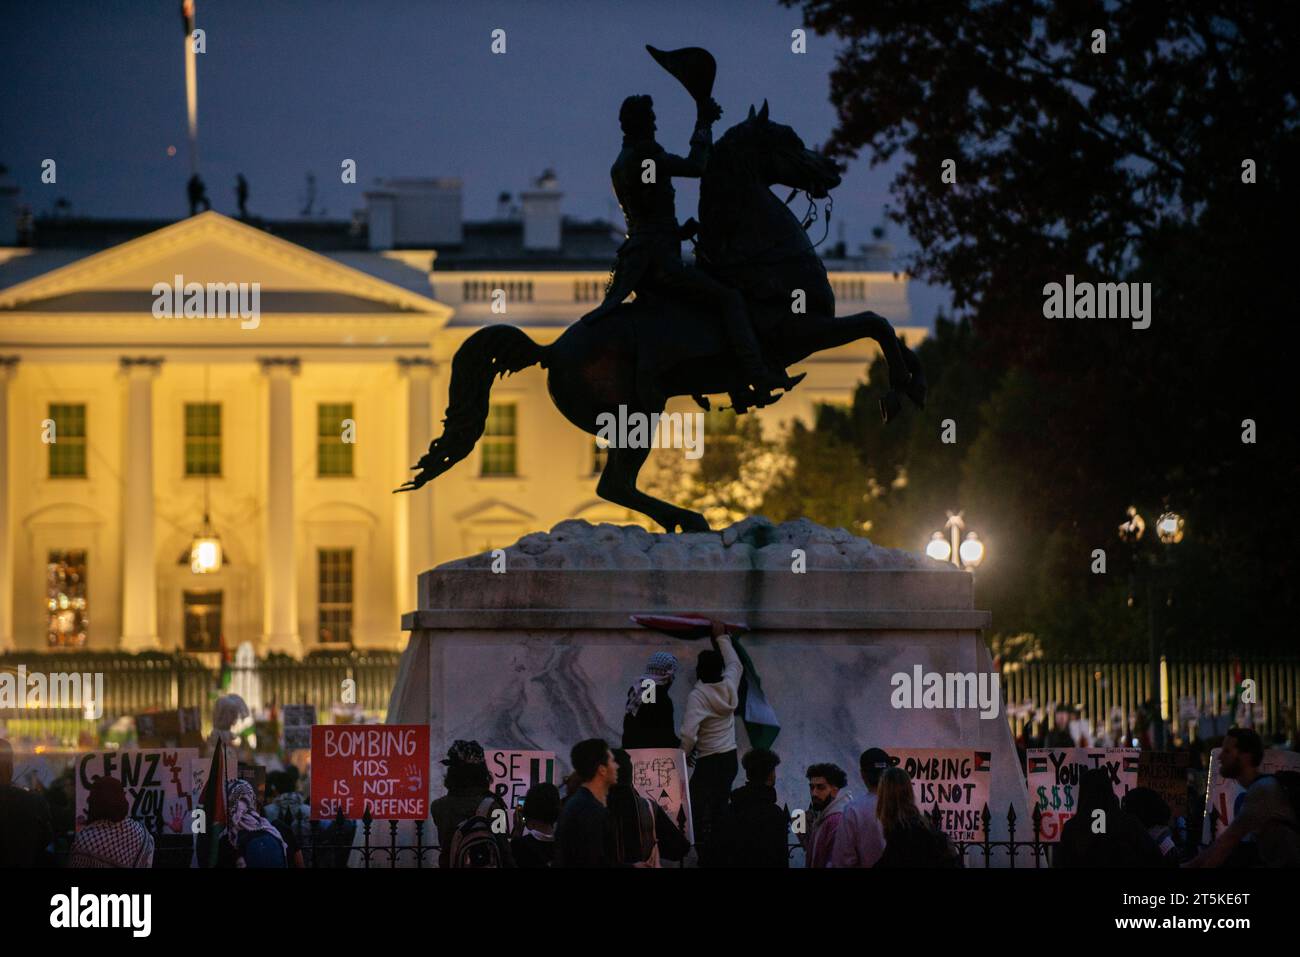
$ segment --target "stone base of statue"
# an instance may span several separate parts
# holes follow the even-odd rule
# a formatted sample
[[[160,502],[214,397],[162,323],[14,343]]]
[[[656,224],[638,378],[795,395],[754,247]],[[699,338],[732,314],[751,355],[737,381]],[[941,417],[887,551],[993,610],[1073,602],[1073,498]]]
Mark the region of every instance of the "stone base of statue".
[[[439,566],[419,576],[419,609],[403,617],[403,627],[411,632],[386,719],[391,723],[426,723],[431,726],[432,798],[443,794],[441,759],[454,739],[475,739],[485,747],[555,751],[561,775],[568,773],[569,748],[582,738],[601,737],[618,747],[628,688],[642,673],[648,654],[667,649],[681,660],[671,694],[679,724],[694,677],[695,657],[709,642],[677,640],[635,625],[629,615],[700,613],[750,626],[741,640],[782,727],[773,747],[783,760],[777,774],[778,800],[794,809],[808,806],[807,765],[831,761],[846,770],[854,794],[863,790],[857,760],[865,748],[960,749],[987,754],[991,839],[1006,839],[1008,807],[1016,810],[1018,838],[1028,839],[1030,826],[1023,778],[999,694],[994,717],[982,717],[978,707],[896,707],[894,675],[990,674],[993,665],[981,635],[990,615],[974,609],[972,576],[921,555],[877,547],[865,539],[804,520],[776,525],[750,518],[719,533],[655,535],[638,528],[566,520],[547,533],[529,534],[504,550],[504,563],[487,553]],[[738,716],[737,735],[741,756],[750,745]],[[972,853],[967,866],[983,866],[982,856]]]

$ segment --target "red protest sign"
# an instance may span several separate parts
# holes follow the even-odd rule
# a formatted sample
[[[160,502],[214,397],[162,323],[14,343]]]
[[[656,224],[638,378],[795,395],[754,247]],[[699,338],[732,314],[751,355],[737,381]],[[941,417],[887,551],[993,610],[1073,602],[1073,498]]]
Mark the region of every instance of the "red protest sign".
[[[428,817],[430,730],[427,725],[316,725],[311,728],[311,816],[314,821],[332,819],[341,811],[346,819],[360,819],[368,805],[373,818],[417,820]]]

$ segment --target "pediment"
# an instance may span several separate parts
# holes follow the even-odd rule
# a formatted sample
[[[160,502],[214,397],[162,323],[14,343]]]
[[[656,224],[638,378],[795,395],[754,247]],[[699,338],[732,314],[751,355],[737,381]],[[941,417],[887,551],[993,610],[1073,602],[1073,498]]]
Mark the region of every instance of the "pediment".
[[[177,275],[186,283],[259,283],[264,312],[392,312],[423,313],[446,320],[452,310],[434,300],[217,213],[208,211],[17,284],[0,293],[0,310],[18,311],[135,313],[151,304],[155,283],[173,284]]]

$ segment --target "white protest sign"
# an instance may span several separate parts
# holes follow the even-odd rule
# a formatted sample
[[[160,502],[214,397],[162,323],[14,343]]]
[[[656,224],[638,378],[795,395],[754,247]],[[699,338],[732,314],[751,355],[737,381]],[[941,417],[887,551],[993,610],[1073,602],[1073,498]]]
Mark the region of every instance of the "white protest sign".
[[[192,766],[198,762],[198,752],[194,749],[159,748],[86,753],[79,756],[75,766],[75,826],[78,831],[85,825],[89,792],[98,776],[114,777],[123,784],[128,804],[128,815],[153,832],[183,833],[188,831],[189,814],[193,807]]]
[[[695,844],[685,753],[679,749],[628,749],[628,754],[633,764],[633,784],[638,792],[659,804],[673,824],[683,828],[690,844]]]
[[[940,827],[952,840],[967,842],[982,841],[985,837],[982,813],[990,798],[991,752],[960,749],[886,748],[888,754],[911,778],[917,806],[928,819],[933,821],[933,810],[936,805],[940,808]]]
[[[1047,844],[1060,841],[1061,828],[1077,811],[1080,780],[1086,771],[1101,767],[1109,773],[1113,792],[1120,798],[1138,784],[1139,750],[1134,748],[1043,748],[1027,750],[1027,784],[1031,816],[1035,805],[1041,812],[1040,839]]]
[[[1218,813],[1214,832],[1219,835],[1235,819],[1246,791],[1236,780],[1223,778],[1221,771],[1221,748],[1213,748],[1210,754],[1209,772],[1207,778],[1207,793],[1201,843],[1210,843],[1210,812],[1212,808]],[[1287,751],[1273,748],[1264,749],[1259,771],[1263,774],[1272,774],[1282,771],[1300,771],[1300,752]]]
[[[485,752],[487,766],[492,778],[491,788],[507,808],[511,827],[513,827],[515,813],[531,788],[538,783],[554,783],[556,759],[555,752],[488,748]]]

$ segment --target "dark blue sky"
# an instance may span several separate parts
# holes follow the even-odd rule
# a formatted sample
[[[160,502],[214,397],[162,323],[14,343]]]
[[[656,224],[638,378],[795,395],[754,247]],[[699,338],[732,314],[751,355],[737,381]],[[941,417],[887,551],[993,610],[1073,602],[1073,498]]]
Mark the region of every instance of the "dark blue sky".
[[[546,166],[557,170],[567,215],[617,219],[607,172],[619,144],[617,106],[631,92],[649,92],[656,100],[661,143],[684,153],[695,114],[686,93],[642,49],[705,45],[719,60],[715,96],[725,111],[718,133],[767,97],[773,118],[791,124],[810,145],[824,141],[835,122],[827,87],[837,42],[810,34],[806,55],[790,52],[791,30],[801,25],[799,14],[768,0],[453,2],[438,0],[197,0],[197,24],[207,33],[207,52],[198,57],[200,167],[217,210],[234,212],[234,175],[242,171],[250,182],[250,211],[274,219],[297,215],[308,170],[318,177],[317,207],[340,219],[365,204],[361,193],[376,177],[454,175],[463,178],[467,218],[487,218],[500,191],[518,192]],[[34,211],[48,211],[57,197],[67,197],[75,214],[132,217],[183,216],[188,172],[180,0],[6,3],[0,53],[0,157]],[[854,162],[835,196],[835,218],[850,245],[869,240],[871,228],[882,223],[892,165],[871,169],[865,157]],[[916,289],[913,321],[930,324],[941,293]],[[688,184],[678,189],[680,218],[694,214],[696,192]],[[40,163],[47,157],[58,161],[58,185],[40,183]],[[358,184],[343,185],[338,172],[345,157],[358,163]],[[498,27],[507,31],[507,54],[492,55],[490,33]],[[902,250],[911,241],[891,225],[888,236]]]

